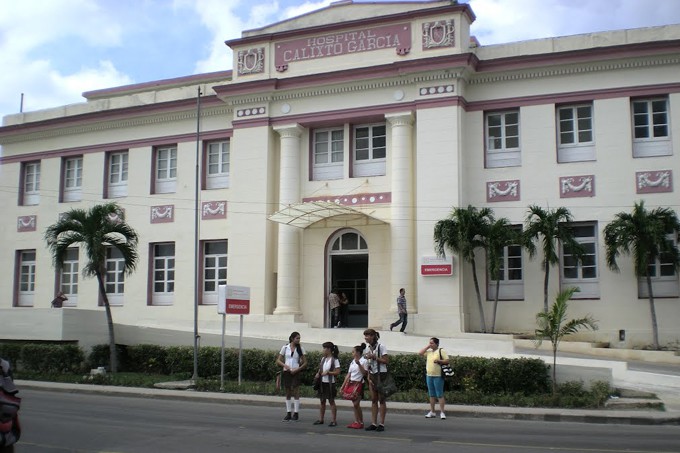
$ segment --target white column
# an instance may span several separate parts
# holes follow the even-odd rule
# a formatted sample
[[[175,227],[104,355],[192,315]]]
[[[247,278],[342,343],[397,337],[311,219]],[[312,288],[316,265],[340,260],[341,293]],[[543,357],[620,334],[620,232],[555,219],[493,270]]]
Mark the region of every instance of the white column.
[[[299,303],[301,230],[299,228],[279,223],[278,230],[278,266],[276,307],[273,314],[301,314]],[[274,128],[280,137],[280,164],[279,187],[279,209],[283,208],[288,205],[300,202],[300,138],[303,128],[298,125],[288,125]]]
[[[391,126],[391,214],[391,277],[392,299],[396,300],[400,288],[405,287],[409,313],[416,313],[416,300],[414,252],[415,243],[414,210],[414,170],[413,145],[413,116],[411,112],[398,113],[385,115]],[[392,303],[391,310],[396,311],[396,303]]]

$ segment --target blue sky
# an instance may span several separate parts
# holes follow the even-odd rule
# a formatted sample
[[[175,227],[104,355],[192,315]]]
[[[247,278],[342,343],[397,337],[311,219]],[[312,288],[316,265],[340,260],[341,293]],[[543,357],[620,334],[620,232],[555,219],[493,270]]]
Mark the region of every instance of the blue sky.
[[[207,72],[231,69],[232,55],[223,41],[239,37],[242,31],[282,20],[329,5],[331,1],[267,0],[0,0],[0,116],[18,112],[24,92],[24,112],[85,101],[81,94],[86,91]],[[477,16],[472,31],[482,45],[623,28],[632,28],[680,23],[680,0],[468,0]]]

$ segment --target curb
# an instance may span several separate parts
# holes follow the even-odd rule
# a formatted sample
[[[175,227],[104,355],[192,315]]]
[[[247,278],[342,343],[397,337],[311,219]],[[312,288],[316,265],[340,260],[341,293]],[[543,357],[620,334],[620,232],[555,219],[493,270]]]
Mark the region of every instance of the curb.
[[[637,425],[680,425],[680,413],[673,413],[651,410],[613,410],[591,409],[568,409],[449,405],[446,412],[448,417],[489,418],[534,421]],[[25,389],[71,393],[100,394],[114,396],[167,399],[229,404],[243,404],[263,406],[277,406],[282,404],[283,396],[269,396],[245,394],[198,392],[190,390],[179,390],[75,384],[16,380],[15,382],[20,389]],[[393,413],[423,415],[427,410],[427,403],[388,402],[388,410]],[[343,400],[335,400],[339,410],[351,410],[351,402]],[[301,398],[304,407],[315,407],[318,402],[316,398]]]

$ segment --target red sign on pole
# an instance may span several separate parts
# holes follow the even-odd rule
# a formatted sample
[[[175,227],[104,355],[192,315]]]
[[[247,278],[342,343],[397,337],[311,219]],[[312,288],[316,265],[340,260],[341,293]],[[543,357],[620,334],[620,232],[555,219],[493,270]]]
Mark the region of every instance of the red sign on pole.
[[[451,257],[442,258],[434,257],[423,257],[421,265],[421,276],[450,276],[453,272],[453,266]]]
[[[227,285],[220,285],[218,293],[218,313],[223,314],[247,315],[250,311],[250,288],[248,287]]]

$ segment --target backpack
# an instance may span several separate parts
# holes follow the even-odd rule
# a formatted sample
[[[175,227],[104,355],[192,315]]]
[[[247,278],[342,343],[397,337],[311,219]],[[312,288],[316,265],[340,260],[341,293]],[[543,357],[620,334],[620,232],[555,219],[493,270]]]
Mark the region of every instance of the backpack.
[[[17,397],[18,390],[15,385],[12,378],[11,368],[9,362],[0,358],[0,448],[10,446],[14,444],[19,440],[21,432],[18,416],[18,412],[21,404],[21,398]]]

